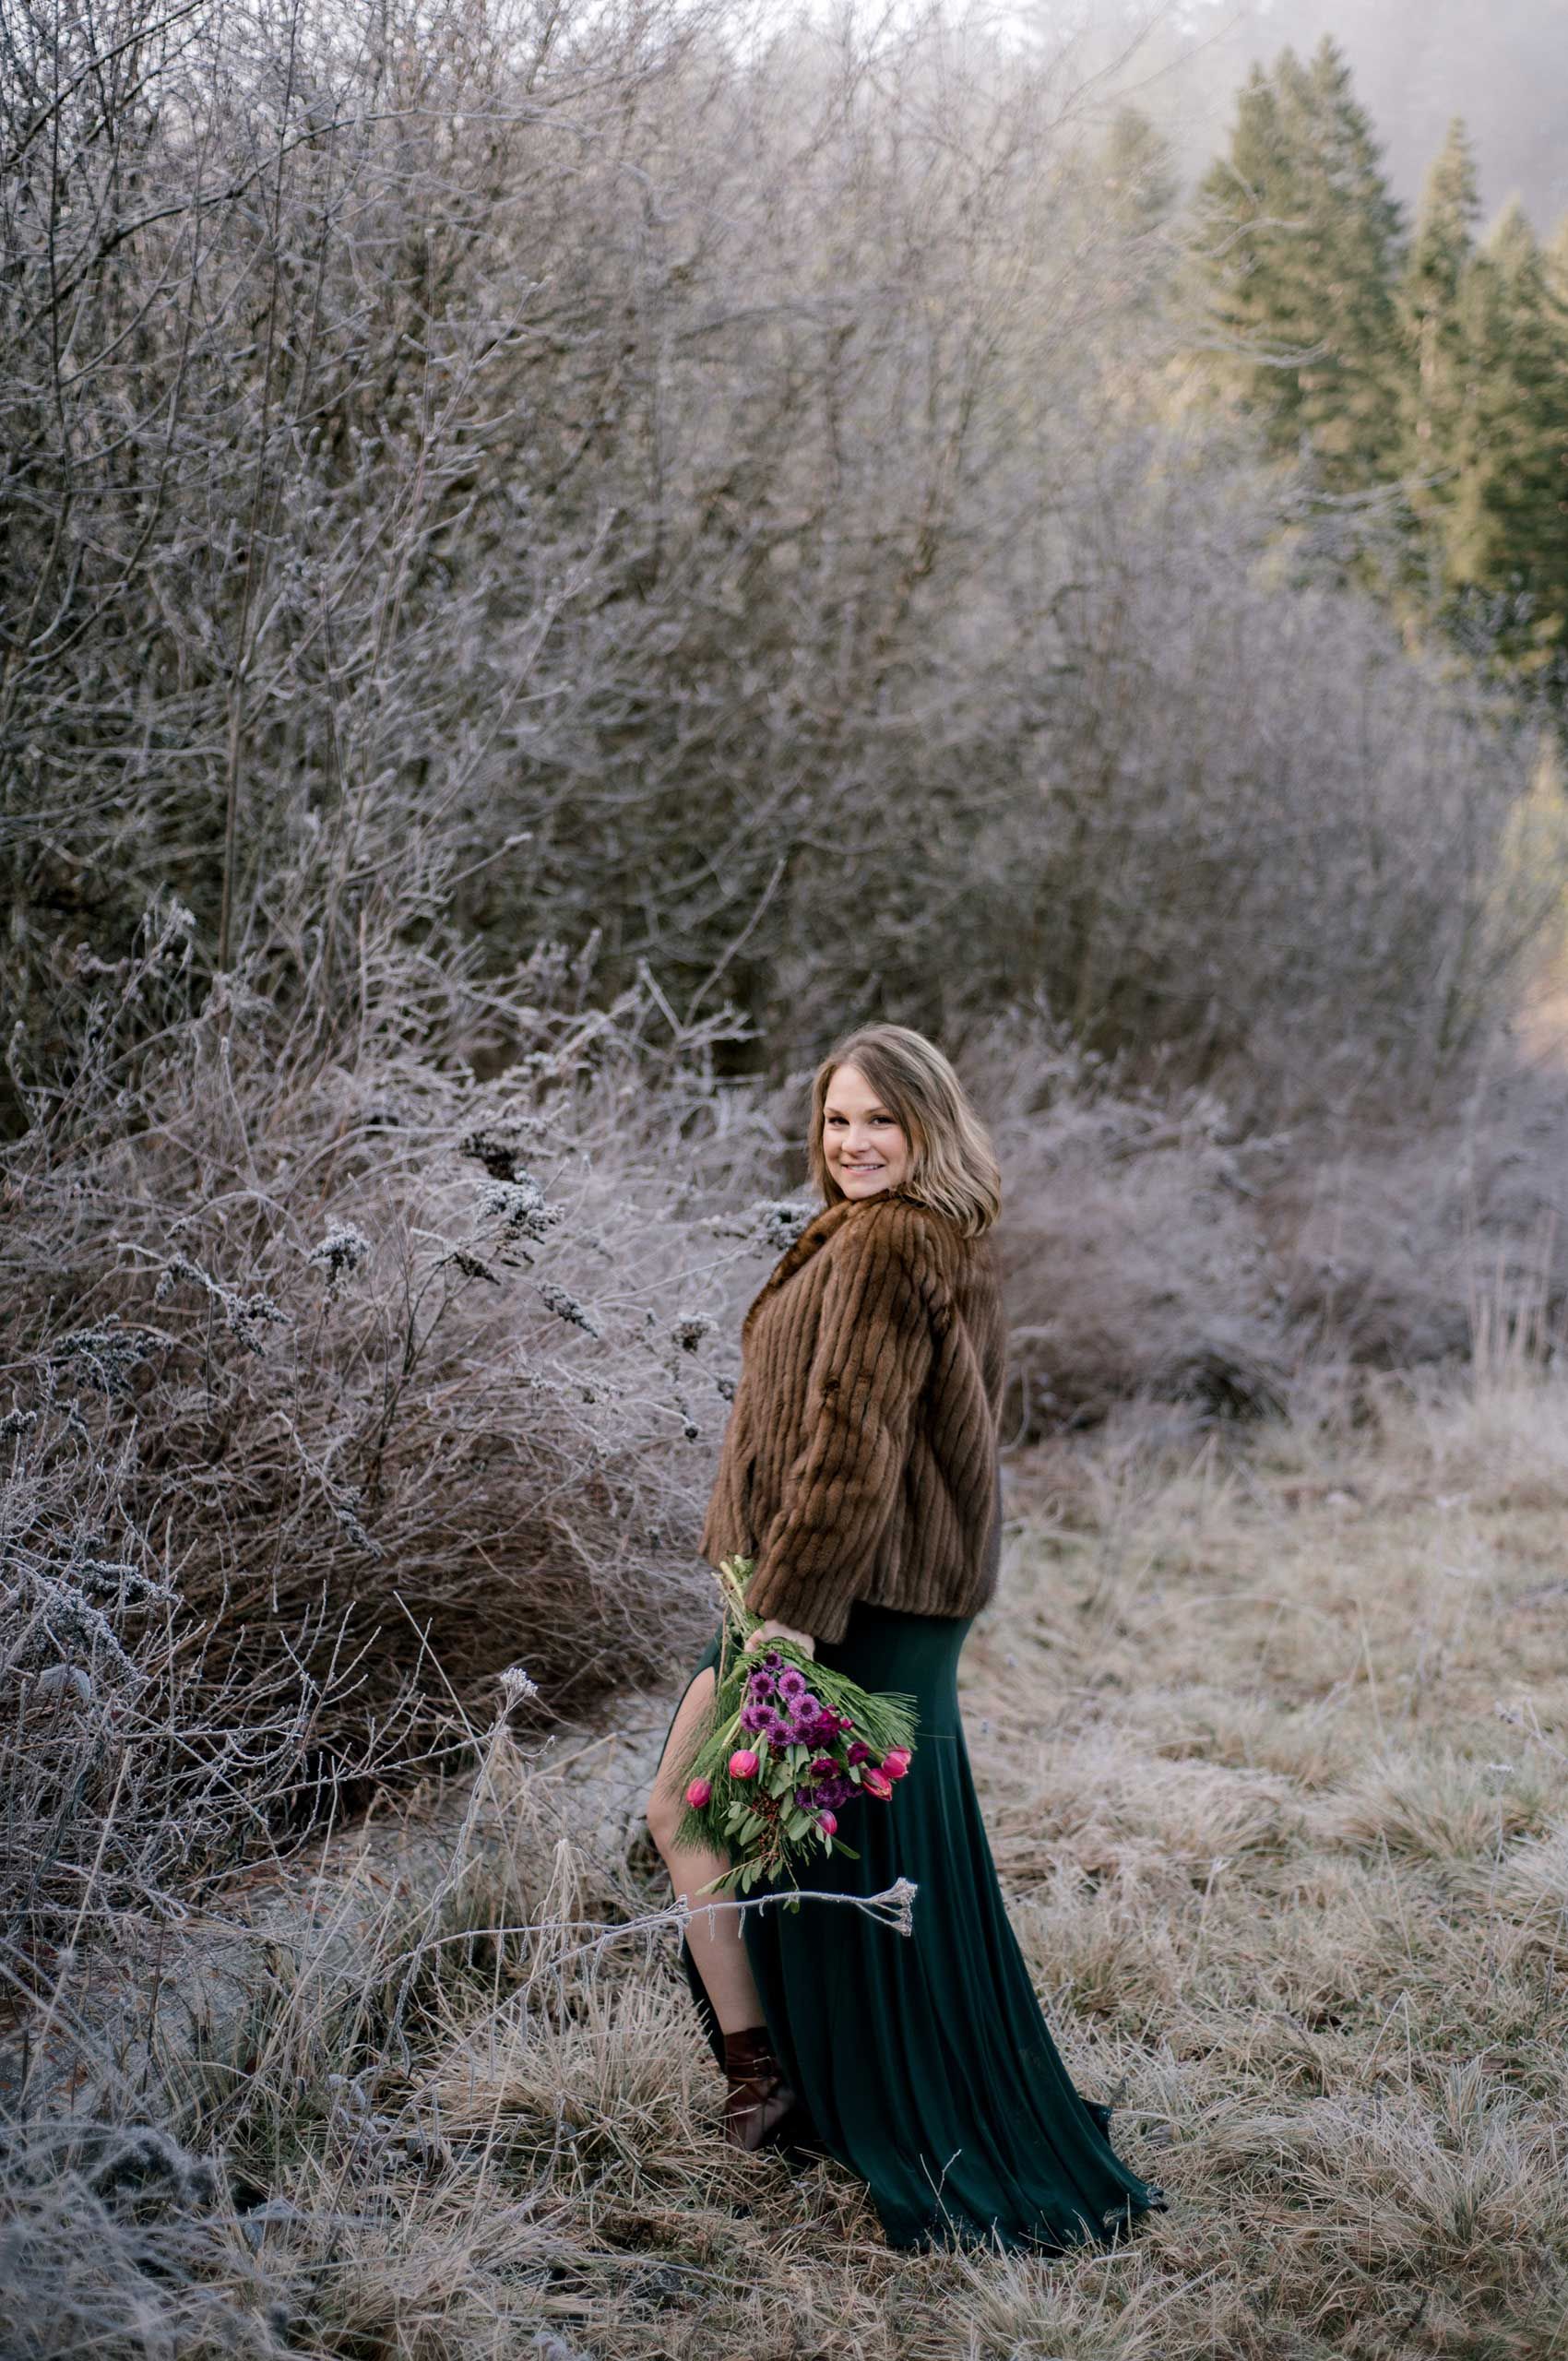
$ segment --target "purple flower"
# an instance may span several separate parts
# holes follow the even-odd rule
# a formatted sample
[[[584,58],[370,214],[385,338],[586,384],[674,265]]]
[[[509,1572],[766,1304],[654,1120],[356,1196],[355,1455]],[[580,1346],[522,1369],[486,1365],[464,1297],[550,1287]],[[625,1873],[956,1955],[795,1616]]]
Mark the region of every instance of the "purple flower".
[[[759,1669],[750,1674],[748,1681],[748,1691],[754,1701],[771,1699],[775,1693],[776,1685],[774,1676],[766,1670]]]
[[[779,1698],[797,1707],[807,1691],[804,1677],[796,1667],[786,1665],[778,1674],[777,1686]]]
[[[830,1779],[815,1781],[810,1787],[799,1786],[794,1791],[796,1804],[802,1809],[819,1811],[823,1809],[840,1809],[859,1797],[861,1791],[857,1784],[841,1775]]]
[[[770,1650],[763,1656],[763,1666],[774,1673],[778,1672],[783,1664],[781,1655],[776,1650]]]
[[[802,1718],[814,1724],[821,1719],[825,1710],[820,1700],[809,1691],[797,1700],[797,1709]]]

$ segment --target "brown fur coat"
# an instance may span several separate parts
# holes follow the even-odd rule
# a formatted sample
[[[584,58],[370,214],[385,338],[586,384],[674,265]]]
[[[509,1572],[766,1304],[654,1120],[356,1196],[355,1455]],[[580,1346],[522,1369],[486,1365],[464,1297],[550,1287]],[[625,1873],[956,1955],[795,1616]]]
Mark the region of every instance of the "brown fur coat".
[[[741,1372],[699,1547],[710,1563],[734,1553],[757,1560],[745,1593],[749,1608],[828,1642],[843,1638],[855,1597],[909,1611],[964,1618],[993,1595],[1001,1541],[997,1439],[1006,1340],[990,1240],[965,1238],[951,1219],[898,1189],[826,1206],[782,1256],[743,1316]]]

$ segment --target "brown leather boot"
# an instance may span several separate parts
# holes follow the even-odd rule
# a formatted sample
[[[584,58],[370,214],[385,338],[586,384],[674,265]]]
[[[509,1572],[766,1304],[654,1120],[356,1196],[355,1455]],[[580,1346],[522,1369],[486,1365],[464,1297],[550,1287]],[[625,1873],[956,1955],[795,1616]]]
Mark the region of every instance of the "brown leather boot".
[[[724,2069],[728,2084],[723,2131],[728,2142],[744,2150],[754,2151],[769,2143],[772,2136],[790,2119],[797,2120],[797,2098],[771,2048],[765,2024],[724,2035]]]

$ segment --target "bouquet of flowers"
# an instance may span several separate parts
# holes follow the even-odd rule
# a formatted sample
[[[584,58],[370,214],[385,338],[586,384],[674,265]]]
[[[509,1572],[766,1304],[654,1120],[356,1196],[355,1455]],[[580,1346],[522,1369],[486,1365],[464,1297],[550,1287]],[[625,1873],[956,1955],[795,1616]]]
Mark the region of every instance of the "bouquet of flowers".
[[[869,1692],[786,1640],[748,1653],[744,1642],[763,1622],[743,1606],[743,1587],[754,1560],[726,1558],[718,1572],[726,1612],[712,1710],[684,1766],[680,1844],[730,1853],[730,1869],[700,1889],[704,1894],[733,1888],[747,1892],[760,1878],[783,1875],[793,1880],[819,1850],[859,1856],[838,1834],[839,1813],[863,1797],[886,1804],[913,1758],[914,1700],[897,1694]]]

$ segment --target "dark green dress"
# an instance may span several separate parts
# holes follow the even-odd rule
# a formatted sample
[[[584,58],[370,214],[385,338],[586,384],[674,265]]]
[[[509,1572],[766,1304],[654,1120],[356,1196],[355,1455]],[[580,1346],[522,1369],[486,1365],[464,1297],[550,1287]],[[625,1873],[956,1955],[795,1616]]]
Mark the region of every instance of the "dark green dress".
[[[916,1754],[889,1804],[863,1797],[839,1812],[841,1833],[861,1857],[825,1855],[803,1883],[825,1892],[876,1894],[902,1876],[916,1884],[910,1936],[846,1904],[803,1900],[795,1912],[775,1904],[746,1910],[742,1931],[773,2047],[811,2118],[821,2149],[865,2180],[890,2246],[910,2248],[980,2244],[1049,2252],[1120,2236],[1164,2194],[1122,2164],[1109,2143],[1110,2109],[1079,2096],[1053,2045],[1006,1913],[975,1789],[959,1712],[956,1665],[973,1619],[913,1614],[856,1601],[843,1640],[818,1645],[817,1656],[868,1689],[906,1692],[917,1701]],[[722,2036],[688,1944],[683,1939],[681,1957],[707,2036],[722,2064]],[[689,1678],[718,1663],[719,1630]]]

